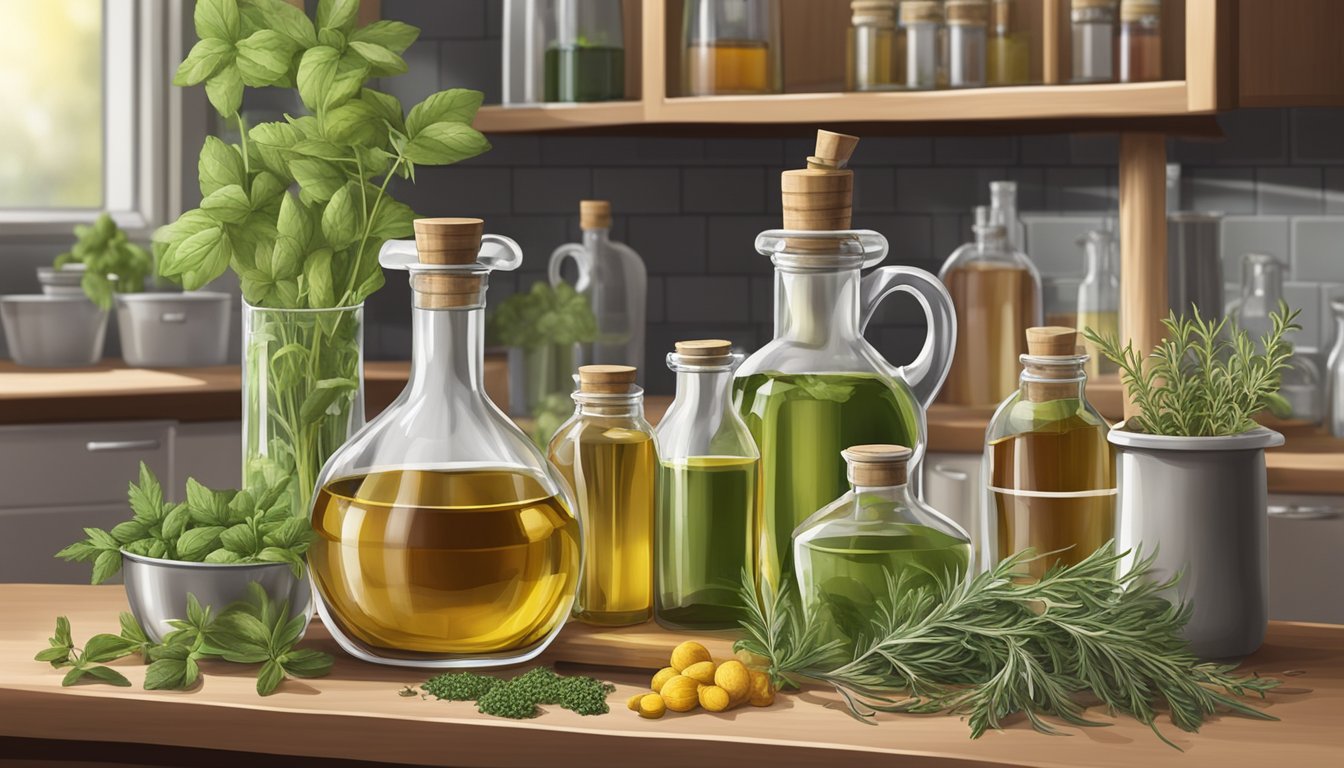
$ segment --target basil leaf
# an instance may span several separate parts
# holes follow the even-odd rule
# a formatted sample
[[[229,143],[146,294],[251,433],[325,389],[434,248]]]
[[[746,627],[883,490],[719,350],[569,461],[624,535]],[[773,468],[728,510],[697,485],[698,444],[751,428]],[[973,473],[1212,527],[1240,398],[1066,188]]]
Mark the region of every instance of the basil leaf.
[[[173,84],[179,86],[193,86],[205,81],[216,73],[223,67],[232,64],[235,54],[235,47],[224,39],[207,37],[200,40],[192,47],[187,56],[178,67],[173,78]]]
[[[251,211],[251,203],[246,193],[240,185],[227,185],[216,190],[204,198],[199,207],[208,213],[217,221],[228,223],[237,223],[243,221]]]
[[[278,237],[272,253],[269,274],[269,279],[273,281],[294,278],[301,274],[303,267],[303,248],[295,239],[285,236]],[[295,344],[306,353],[306,348]]]
[[[403,58],[395,52],[381,45],[364,41],[351,41],[348,46],[369,63],[371,76],[380,77],[401,74],[407,72],[407,65]]]
[[[314,534],[311,522],[306,518],[290,517],[279,524],[275,530],[264,537],[266,545],[288,549],[295,549],[309,544]]]
[[[287,654],[298,640],[308,622],[309,617],[302,612],[286,620],[277,621],[273,628],[269,648],[272,654],[276,656]]]
[[[305,249],[311,241],[313,233],[313,223],[304,207],[289,193],[285,193],[282,199],[277,222],[277,228],[278,234],[284,237],[291,238],[299,249]]]
[[[317,26],[322,29],[337,30],[348,33],[354,26],[359,7],[359,0],[319,0],[317,11]]]
[[[218,548],[220,536],[225,529],[221,526],[205,526],[188,530],[179,538],[177,545],[178,559],[190,562],[199,562],[211,551]]]
[[[75,562],[93,560],[102,550],[91,542],[86,540],[73,543],[56,553],[55,557],[68,561]]]
[[[203,562],[219,564],[234,564],[244,562],[244,555],[222,547],[212,551],[205,557]],[[250,555],[251,551],[245,553]]]
[[[91,584],[101,584],[113,576],[120,570],[122,563],[122,557],[120,552],[116,550],[103,550],[95,560],[91,580]]]
[[[234,117],[237,113],[242,101],[244,85],[237,66],[227,65],[219,70],[206,81],[205,89],[208,100],[220,115],[226,118]]]
[[[331,268],[331,249],[322,248],[310,254],[304,265],[304,275],[308,293],[308,305],[313,308],[321,308],[335,306],[333,279]]]
[[[329,673],[335,661],[331,655],[318,651],[309,649],[289,651],[280,658],[280,663],[287,674],[297,677],[306,678],[320,677]]]
[[[188,687],[186,680],[186,659],[163,658],[151,663],[146,670],[144,685],[145,690],[180,690]]]
[[[374,107],[362,100],[356,101],[352,100],[328,111],[322,118],[323,131],[330,141],[352,146],[361,146],[379,143],[386,134],[385,128],[380,132],[382,124]],[[338,154],[346,154],[333,146],[333,150]]]
[[[64,616],[59,616],[56,621],[54,635],[49,642],[54,646],[58,646],[69,648],[73,647],[73,643],[70,624],[68,618]]]
[[[118,635],[104,634],[98,634],[89,639],[85,644],[81,660],[85,662],[105,662],[114,660],[133,653],[136,649],[135,644]]]
[[[132,519],[118,524],[110,532],[114,539],[121,545],[126,545],[132,542],[146,538],[148,535],[148,527],[136,520]]]
[[[358,209],[356,196],[351,193],[351,187],[347,185],[338,189],[332,196],[322,215],[321,225],[324,236],[333,249],[340,249],[352,243],[357,236],[361,217]],[[332,306],[328,303],[321,306]]]
[[[121,637],[130,643],[136,645],[137,649],[142,651],[149,645],[149,640],[133,614],[124,611],[120,613],[119,620],[121,631]]]
[[[315,27],[307,15],[299,8],[287,2],[270,2],[263,6],[265,16],[268,26],[283,34],[300,48],[312,48],[317,42]]]
[[[336,78],[340,52],[335,48],[323,44],[309,49],[302,56],[296,78],[297,88],[303,104],[311,110],[316,111],[327,106],[328,95],[332,90]]]
[[[37,661],[48,662],[54,667],[61,667],[69,661],[69,657],[70,649],[66,647],[53,646],[42,650],[37,653],[34,658]]]
[[[85,533],[93,544],[101,550],[116,550],[119,546],[119,542],[109,533],[100,529],[94,528],[84,528]]]
[[[403,151],[403,155],[414,163],[421,165],[447,165],[476,156],[490,149],[490,145],[482,134],[469,126],[461,123],[449,122],[437,122],[426,126],[414,135]]]
[[[303,423],[313,423],[321,416],[327,413],[339,396],[347,395],[355,390],[358,386],[356,380],[345,378],[332,378],[318,381],[300,406],[300,418]]]
[[[226,144],[216,137],[208,136],[203,144],[198,161],[198,174],[202,196],[207,195],[224,186],[234,184],[241,186],[245,183],[246,179],[242,158],[237,149]],[[183,215],[178,221],[200,222],[204,215],[193,211]],[[206,227],[197,226],[186,234],[193,234]]]
[[[165,539],[172,540],[178,539],[185,530],[190,517],[189,507],[185,503],[174,506],[165,516],[162,526],[162,534]]]
[[[417,217],[415,213],[408,205],[385,197],[374,215],[370,227],[370,238],[380,243],[385,240],[406,237],[413,233],[413,221]]]
[[[291,39],[280,32],[269,29],[260,29],[237,44],[237,68],[246,85],[257,87],[280,85],[288,76],[291,63],[296,47]]]
[[[422,102],[412,107],[407,117],[405,125],[409,136],[413,138],[430,125],[442,122],[457,123],[468,125],[472,122],[483,100],[482,92],[466,89],[451,89],[432,94]]]
[[[196,0],[193,18],[196,34],[202,38],[217,38],[228,41],[236,41],[240,32],[240,15],[236,0]]]
[[[242,556],[251,555],[259,549],[259,541],[255,530],[247,523],[239,523],[225,530],[220,539],[220,544],[227,550]]]
[[[160,521],[164,514],[164,505],[162,488],[154,475],[147,465],[142,461],[139,466],[139,484],[131,483],[128,489],[128,497],[135,519],[147,525],[152,525]]]
[[[131,684],[129,680],[119,672],[109,667],[101,666],[87,668],[85,672],[95,678],[99,681],[120,687],[129,687]]]
[[[373,114],[387,122],[393,129],[404,132],[405,126],[402,106],[399,100],[394,96],[371,89],[365,87],[360,94],[360,100],[371,108]]]
[[[86,667],[76,665],[70,669],[63,678],[61,685],[64,687],[69,687],[75,685],[88,671]]]
[[[256,686],[257,693],[262,696],[267,696],[274,692],[284,678],[284,670],[276,660],[267,660],[259,671]]]
[[[399,54],[405,51],[419,36],[420,30],[413,26],[396,20],[379,20],[354,31],[350,38],[351,42],[364,42],[376,44]]]
[[[331,163],[320,159],[304,157],[293,160],[289,163],[289,171],[299,184],[301,201],[307,203],[328,201],[344,184],[347,178],[342,170]]]
[[[167,276],[181,275],[213,265],[222,260],[226,266],[230,250],[221,227],[216,226],[201,231],[187,238],[176,251],[172,260],[159,265],[160,273]]]

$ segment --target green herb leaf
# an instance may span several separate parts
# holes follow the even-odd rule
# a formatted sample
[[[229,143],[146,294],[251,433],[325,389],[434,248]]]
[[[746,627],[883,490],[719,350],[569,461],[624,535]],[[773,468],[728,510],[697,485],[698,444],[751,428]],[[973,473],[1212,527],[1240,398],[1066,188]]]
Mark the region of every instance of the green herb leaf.
[[[300,185],[302,202],[308,203],[328,201],[339,190],[344,186],[346,179],[345,174],[336,166],[326,161],[314,158],[303,157],[291,161],[289,165],[290,173]]]
[[[142,653],[146,651],[150,644],[149,640],[133,614],[124,611],[120,613],[119,620],[122,638],[135,647],[136,651]]]
[[[303,54],[297,74],[297,88],[304,105],[315,111],[326,107],[328,95],[332,89],[335,81],[340,54],[338,49],[325,45],[310,48]]]
[[[231,551],[225,548],[219,548],[206,555],[203,561],[207,563],[224,564],[234,564],[244,562],[245,556],[237,552]]]
[[[49,662],[54,667],[59,667],[68,662],[70,650],[68,647],[60,647],[54,646],[41,650],[34,657],[36,661]]]
[[[128,489],[128,500],[136,520],[147,526],[161,522],[165,512],[165,508],[162,489],[157,479],[147,465],[142,461],[139,466],[139,484],[131,483]]]
[[[258,551],[259,545],[257,533],[249,523],[240,523],[225,530],[220,537],[220,544],[227,550],[241,556],[251,555]]]
[[[200,562],[210,552],[218,548],[221,534],[225,529],[221,526],[215,525],[189,529],[178,539],[176,546],[179,559],[190,562]]]
[[[407,65],[400,55],[381,45],[364,41],[351,41],[349,44],[352,49],[368,62],[371,68],[370,74],[376,77],[381,77],[406,73]]]
[[[110,532],[114,539],[121,545],[125,545],[144,538],[148,536],[148,527],[142,523],[133,519],[134,520],[125,521],[115,526]]]
[[[98,634],[89,639],[84,646],[81,661],[99,663],[111,661],[132,654],[138,650],[138,645],[118,635],[104,634]]]
[[[469,126],[460,123],[440,122],[427,126],[415,135],[407,145],[402,153],[406,158],[419,165],[443,165],[455,163],[481,154],[489,149],[490,145],[483,135]]]
[[[300,418],[306,423],[314,423],[319,417],[330,412],[339,397],[348,396],[359,387],[355,380],[346,378],[331,378],[321,380],[315,383],[311,391],[300,407]]]
[[[227,185],[243,185],[247,182],[243,161],[238,151],[214,136],[206,136],[198,161],[198,174],[202,196],[206,196]],[[197,222],[207,222],[212,220],[207,218],[203,220],[193,211],[186,214],[178,221]],[[184,233],[189,235],[202,230],[206,226],[198,226]],[[197,217],[191,218],[194,213]]]
[[[191,686],[186,682],[187,675],[186,669],[187,659],[162,658],[149,664],[146,670],[144,685],[145,690],[182,690]]]
[[[341,249],[352,243],[358,234],[357,230],[360,218],[356,197],[352,194],[350,185],[346,185],[335,191],[323,213],[321,223],[323,233],[333,249]],[[330,306],[329,302],[321,306]]]
[[[218,38],[203,38],[194,45],[177,69],[173,79],[174,84],[180,86],[191,86],[205,81],[223,68],[232,64],[235,56],[235,50],[233,44]]]
[[[251,211],[251,204],[246,193],[240,185],[227,185],[216,190],[202,200],[201,209],[205,211],[218,221],[226,223],[237,223],[243,221]]]
[[[386,48],[398,54],[403,53],[418,37],[420,32],[418,28],[402,22],[393,20],[379,20],[355,31],[349,39],[353,42],[363,42],[372,43]]]
[[[237,67],[232,65],[225,65],[206,81],[205,88],[207,97],[211,104],[221,116],[228,118],[237,115],[242,99],[244,87],[242,78]]]
[[[73,686],[81,680],[88,671],[85,667],[76,665],[69,670],[65,675],[62,681],[62,687],[68,687]]]
[[[160,273],[166,276],[177,276],[220,263],[227,264],[230,249],[221,227],[216,226],[204,230],[186,239],[176,251],[172,262],[160,264]]]
[[[244,83],[249,86],[256,87],[279,85],[288,79],[292,58],[296,50],[296,44],[287,35],[275,30],[262,28],[237,44],[237,66]]]
[[[129,680],[119,672],[109,667],[101,666],[95,666],[82,669],[85,674],[94,678],[98,681],[120,687],[129,687],[131,684]]]
[[[240,15],[236,0],[196,0],[193,18],[195,29],[200,38],[216,38],[228,41],[236,41],[240,33]]]
[[[95,559],[91,579],[92,584],[101,584],[119,572],[122,564],[122,557],[120,552],[116,550],[102,550]]]
[[[310,254],[304,265],[304,276],[308,292],[308,305],[313,308],[322,308],[335,306],[333,279],[331,268],[332,260],[331,249],[322,248]],[[333,197],[333,204],[328,206],[328,212],[332,209],[337,198]],[[345,190],[343,189],[336,194],[340,196]],[[324,213],[324,224],[327,219]]]
[[[308,649],[288,651],[279,660],[284,672],[291,676],[303,678],[313,678],[328,675],[335,661],[331,655],[319,651]]]
[[[374,107],[362,100],[356,101],[351,100],[329,111],[322,117],[323,131],[332,141],[351,146],[361,146],[373,144],[385,140],[386,130],[382,125]],[[335,152],[341,155],[340,149]]]
[[[360,94],[360,100],[369,106],[375,116],[386,122],[392,129],[403,132],[405,131],[404,117],[401,104],[394,96],[364,87]]]
[[[482,92],[465,89],[450,89],[432,94],[422,102],[412,107],[405,123],[408,135],[413,139],[430,125],[443,122],[470,125],[483,101]]]
[[[275,691],[284,678],[284,670],[280,663],[274,660],[267,660],[263,665],[258,675],[256,686],[257,693],[262,696],[267,696]]]
[[[95,559],[102,550],[90,541],[79,541],[69,545],[56,553],[55,557],[68,561],[87,561]]]
[[[264,11],[268,26],[288,37],[298,48],[306,49],[317,45],[316,29],[303,10],[287,2],[265,3]]]
[[[413,233],[413,222],[416,217],[415,212],[408,206],[395,200],[384,200],[372,219],[370,227],[370,237],[380,242],[384,240],[408,237]]]
[[[230,609],[219,617],[208,636],[208,641],[212,651],[216,651],[225,660],[237,663],[258,663],[270,659],[269,645],[270,629],[259,618],[244,611]]]
[[[190,520],[190,511],[186,503],[181,503],[174,506],[165,516],[162,526],[162,534],[165,539],[175,541],[181,536]]]

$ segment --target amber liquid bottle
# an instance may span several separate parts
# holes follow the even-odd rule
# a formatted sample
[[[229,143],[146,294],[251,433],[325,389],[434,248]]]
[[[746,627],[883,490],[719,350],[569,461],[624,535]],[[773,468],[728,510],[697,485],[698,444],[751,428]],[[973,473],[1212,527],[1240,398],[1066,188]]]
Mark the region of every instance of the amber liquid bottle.
[[[683,96],[737,95],[775,93],[780,91],[780,64],[778,12],[777,0],[687,0],[684,4],[684,44],[682,50]]]
[[[1120,82],[1137,82],[1162,80],[1161,4],[1156,0],[1123,0],[1120,7],[1121,20],[1118,50],[1119,78]]]

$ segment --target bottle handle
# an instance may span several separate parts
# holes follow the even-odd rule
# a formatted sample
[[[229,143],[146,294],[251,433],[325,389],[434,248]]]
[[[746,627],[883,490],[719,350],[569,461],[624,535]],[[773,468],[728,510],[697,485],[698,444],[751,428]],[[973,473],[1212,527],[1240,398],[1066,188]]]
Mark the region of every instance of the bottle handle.
[[[476,263],[493,271],[513,271],[521,265],[523,258],[522,250],[518,243],[509,237],[488,233],[482,235],[480,248]],[[391,269],[406,269],[413,265],[420,265],[416,239],[392,239],[384,241],[379,251],[379,265]],[[460,269],[469,269],[471,265],[465,265]]]
[[[548,268],[548,278],[551,285],[556,286],[564,282],[561,272],[561,268],[566,258],[572,258],[575,262],[578,269],[578,278],[574,287],[577,292],[582,293],[588,288],[592,281],[593,259],[589,250],[579,243],[569,243],[558,247],[551,255]]]
[[[927,408],[937,395],[951,367],[956,341],[956,319],[951,298],[941,281],[925,270],[902,266],[889,266],[877,269],[865,277],[861,284],[861,331],[866,328],[880,303],[893,293],[901,292],[913,296],[923,308],[928,324],[928,331],[921,351],[910,364],[897,369],[922,405]]]

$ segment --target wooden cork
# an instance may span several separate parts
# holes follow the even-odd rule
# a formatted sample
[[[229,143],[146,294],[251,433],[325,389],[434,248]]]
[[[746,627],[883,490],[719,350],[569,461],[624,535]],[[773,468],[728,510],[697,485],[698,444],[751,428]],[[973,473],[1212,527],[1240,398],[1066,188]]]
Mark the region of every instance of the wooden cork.
[[[1033,356],[1073,356],[1077,347],[1077,329],[1062,326],[1028,327],[1026,334],[1028,353]]]
[[[579,391],[584,393],[605,394],[627,394],[635,384],[637,371],[635,367],[620,365],[588,365],[579,367],[578,371],[580,380]]]
[[[1026,382],[1026,395],[1028,400],[1034,402],[1044,402],[1077,396],[1078,389],[1076,369],[1066,366],[1044,366],[1027,363],[1024,368],[1035,378],[1066,378],[1070,380],[1056,384],[1045,382]],[[1028,355],[1035,357],[1056,357],[1073,358],[1079,354],[1076,329],[1060,326],[1030,327],[1026,332]]]
[[[423,218],[413,222],[419,261],[424,264],[471,264],[476,262],[480,251],[484,225],[483,220],[476,218]]]
[[[907,480],[907,465],[914,452],[908,447],[886,444],[870,444],[853,446],[842,451],[842,457],[846,460],[848,469],[848,478],[853,485],[859,487],[882,487],[906,484]]]
[[[470,275],[420,273],[412,275],[411,282],[416,307],[432,309],[441,309],[472,306],[480,304],[483,285],[483,277],[479,275]]]
[[[947,0],[944,7],[946,22],[951,25],[987,25],[989,18],[989,5],[988,0]]]
[[[718,339],[706,339],[675,342],[675,350],[677,354],[691,364],[700,364],[711,365],[729,361],[732,356],[732,343],[726,340]]]
[[[784,229],[809,231],[828,231],[849,229],[851,221],[853,174],[846,166],[859,140],[854,136],[821,130],[817,134],[814,154],[807,159],[808,167],[784,172],[781,176],[781,189]]]
[[[899,15],[902,26],[923,23],[941,23],[943,19],[943,5],[937,0],[902,0]]]
[[[582,230],[601,229],[610,229],[612,222],[612,210],[610,201],[600,200],[581,200],[580,205],[580,225]]]

